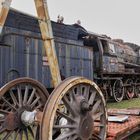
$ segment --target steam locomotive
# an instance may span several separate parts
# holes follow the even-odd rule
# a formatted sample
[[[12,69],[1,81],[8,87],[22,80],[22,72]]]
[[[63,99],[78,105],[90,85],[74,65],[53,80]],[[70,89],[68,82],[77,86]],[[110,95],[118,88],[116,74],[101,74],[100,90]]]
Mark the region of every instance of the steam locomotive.
[[[66,25],[62,23],[57,23],[52,21],[53,34],[54,36],[56,51],[57,56],[62,79],[64,79],[70,76],[83,76],[94,81],[98,84],[102,91],[106,99],[113,99],[118,102],[122,101],[125,98],[130,99],[134,97],[140,97],[140,46],[131,43],[127,43],[120,39],[113,40],[105,35],[101,35],[86,31],[83,27],[77,24],[70,25]],[[45,51],[43,45],[39,27],[37,18],[15,10],[11,9],[5,24],[2,35],[0,37],[0,86],[2,86],[8,82],[19,77],[30,77],[35,79],[39,81],[45,85],[49,90],[53,89],[52,79],[49,68],[49,64],[45,55]]]

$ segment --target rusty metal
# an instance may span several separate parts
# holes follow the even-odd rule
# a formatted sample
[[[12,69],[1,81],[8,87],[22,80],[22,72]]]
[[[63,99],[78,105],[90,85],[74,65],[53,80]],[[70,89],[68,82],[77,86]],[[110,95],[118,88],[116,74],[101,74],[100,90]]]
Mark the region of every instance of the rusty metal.
[[[1,0],[0,3],[0,35],[2,32],[2,30],[6,19],[9,11],[10,5],[12,0]]]
[[[43,116],[43,112],[39,111],[38,110],[35,116],[35,123],[40,124],[41,124],[41,121]]]
[[[14,139],[19,138],[17,139],[22,140],[23,137],[26,137],[26,139],[29,139],[29,135],[30,135],[30,139],[34,140],[35,136],[33,132],[34,131],[36,130],[36,134],[40,130],[35,128],[38,127],[38,125],[34,126],[35,125],[25,125],[21,119],[21,117],[24,111],[35,111],[33,110],[43,111],[44,106],[49,95],[46,89],[42,84],[37,81],[30,78],[19,78],[8,83],[0,89],[0,116],[4,116],[2,117],[0,117],[0,133],[1,139],[10,138],[14,140]],[[14,137],[15,134],[15,138]]]
[[[135,89],[134,88],[135,92],[135,96],[139,98],[140,96],[140,79],[137,78],[135,81],[135,85],[134,87]]]
[[[124,87],[125,95],[127,99],[132,99],[133,98],[135,94],[134,93],[134,89],[133,80],[131,79],[127,79],[124,84],[125,85],[126,84],[127,86],[127,84],[131,86],[128,86]]]
[[[36,125],[40,124],[42,119],[43,114],[44,113],[38,110],[30,111],[26,111],[26,109],[23,113],[22,111],[21,119],[22,123],[26,125],[26,126],[30,125],[34,125],[32,124]]]
[[[41,125],[41,140],[59,139],[63,138],[67,139],[69,137],[70,140],[78,139],[94,139],[95,137],[98,139],[105,140],[106,134],[106,130],[107,126],[106,124],[107,120],[107,116],[105,106],[105,101],[103,96],[102,93],[97,85],[93,82],[89,80],[85,79],[81,77],[73,77],[65,80],[56,88],[54,90],[49,99],[49,100],[46,105],[43,113],[43,117]],[[89,106],[93,108],[89,110]]]

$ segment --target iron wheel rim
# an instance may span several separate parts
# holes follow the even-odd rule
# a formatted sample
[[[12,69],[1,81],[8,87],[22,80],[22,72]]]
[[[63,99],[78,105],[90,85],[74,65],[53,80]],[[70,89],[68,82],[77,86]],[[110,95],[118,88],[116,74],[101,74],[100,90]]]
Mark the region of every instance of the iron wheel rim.
[[[113,87],[113,96],[115,100],[115,101],[120,102],[122,101],[124,97],[124,93],[123,82],[121,79],[118,79],[114,82]],[[119,95],[119,96],[118,97],[118,95]]]
[[[44,110],[44,115],[42,120],[41,129],[41,140],[45,139],[48,140],[59,140],[63,139],[74,140],[85,140],[84,136],[80,136],[81,132],[85,132],[82,130],[84,130],[88,133],[86,133],[88,140],[92,140],[96,139],[105,140],[106,134],[106,130],[107,126],[106,124],[107,120],[107,116],[105,106],[105,101],[101,91],[100,90],[95,83],[83,78],[79,77],[74,77],[76,78],[69,78],[67,79],[58,86],[53,92],[49,98]],[[91,88],[92,86],[92,90],[96,91],[96,95],[95,95],[91,93],[88,101],[92,102],[92,98],[95,101],[93,109],[95,114],[94,115],[89,111],[88,110],[86,114],[87,116],[86,117],[82,117],[83,113],[81,116],[80,114],[76,115],[76,113],[80,112],[78,108],[79,104],[75,105],[78,102],[74,101],[71,102],[72,97],[74,99],[73,95],[71,94],[72,95],[69,94],[73,88],[79,87],[82,86],[87,86],[87,85]],[[63,102],[66,109],[68,109],[64,112],[58,111],[58,103],[60,106],[60,102]],[[93,128],[93,131],[91,130],[92,135],[90,134],[83,127],[85,123],[88,130],[88,128]],[[68,122],[64,125],[60,124],[60,121],[55,121],[59,118],[59,120],[64,119]],[[83,100],[83,99],[84,98],[80,99],[81,95],[79,96],[79,98],[77,94],[75,100],[79,99],[80,101]],[[93,121],[93,127],[88,123],[88,119],[92,121]],[[56,135],[54,136],[56,133],[55,129],[58,129],[58,133],[56,137]],[[82,121],[81,131],[80,129],[81,119],[83,122]],[[72,105],[74,105],[74,110],[72,109]],[[49,101],[53,100],[53,102],[52,103]],[[79,119],[78,115],[79,116],[81,117]],[[99,100],[95,100],[99,98]],[[70,101],[68,104],[68,100]],[[68,91],[67,92],[67,93],[64,92]]]
[[[0,90],[0,104],[1,102],[0,110],[1,117],[2,115],[4,116],[0,118],[0,132],[1,140],[14,140],[18,138],[20,140],[24,139],[23,138],[23,137],[27,140],[30,138],[32,140],[36,139],[36,134],[39,133],[38,130],[39,125],[35,125],[29,126],[24,125],[21,120],[21,115],[23,111],[32,111],[36,109],[42,111],[49,94],[48,93],[46,89],[42,84],[37,81],[30,78],[19,78],[8,83],[3,87]],[[35,131],[36,131],[36,133],[32,132]]]

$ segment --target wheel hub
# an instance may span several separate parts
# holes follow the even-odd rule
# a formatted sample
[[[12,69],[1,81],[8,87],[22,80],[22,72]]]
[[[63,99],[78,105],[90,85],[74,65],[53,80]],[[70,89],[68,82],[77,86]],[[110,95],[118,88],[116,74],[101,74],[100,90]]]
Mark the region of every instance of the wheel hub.
[[[91,114],[90,116],[90,112],[92,109],[92,105],[88,105],[90,104],[81,96],[82,97],[77,97],[79,101],[78,102],[80,108],[79,111],[80,109],[79,116],[79,120],[80,120],[78,124],[79,124],[78,131],[79,131],[79,135],[81,139],[86,139],[90,138],[93,132],[93,120]]]
[[[89,105],[89,104],[85,99],[80,101],[82,102],[80,103],[81,107],[80,105],[81,111],[83,114],[87,112],[92,110],[93,106],[94,105]]]
[[[19,127],[20,123],[19,119],[18,118],[18,114],[16,113],[10,112],[6,117],[4,123],[3,124],[7,130],[11,131],[14,130]]]
[[[17,112],[9,112],[9,114],[7,115],[3,124],[7,130],[12,131],[13,131],[18,128],[23,129],[26,127],[23,123],[21,119],[21,117],[22,113],[27,109],[24,108],[19,109]]]
[[[86,139],[90,138],[91,134],[92,136],[93,130],[93,120],[91,116],[92,115],[87,114],[87,116],[82,118],[80,121],[79,130],[79,134],[81,138],[82,139]]]

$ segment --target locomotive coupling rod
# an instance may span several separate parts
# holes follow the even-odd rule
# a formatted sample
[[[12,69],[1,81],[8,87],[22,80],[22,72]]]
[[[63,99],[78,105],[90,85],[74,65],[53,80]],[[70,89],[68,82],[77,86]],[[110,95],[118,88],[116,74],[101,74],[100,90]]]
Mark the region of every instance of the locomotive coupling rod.
[[[140,86],[140,83],[132,83],[130,84],[124,84],[123,87],[127,87],[134,86]]]
[[[135,83],[135,86],[140,86],[140,83]]]
[[[130,84],[124,84],[123,87],[127,87],[134,86],[136,84],[132,83]]]
[[[26,125],[27,126],[34,124],[40,124],[42,119],[43,114],[44,113],[36,110],[35,110],[31,112],[27,111],[24,111],[21,116],[21,119],[22,123]]]

